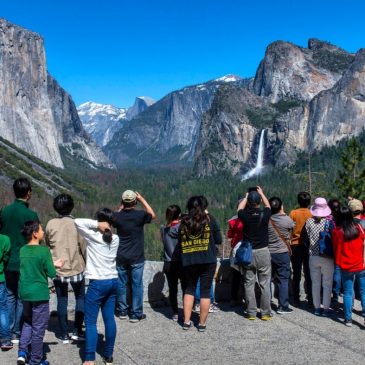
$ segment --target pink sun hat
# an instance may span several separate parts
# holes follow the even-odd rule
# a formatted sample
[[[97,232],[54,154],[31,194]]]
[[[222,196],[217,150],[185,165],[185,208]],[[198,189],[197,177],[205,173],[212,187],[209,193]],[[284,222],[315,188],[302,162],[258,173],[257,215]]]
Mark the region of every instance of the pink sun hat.
[[[318,217],[326,217],[330,215],[331,214],[331,210],[328,205],[326,199],[321,197],[317,197],[314,202],[314,205],[310,208],[310,212],[311,212],[313,216]]]

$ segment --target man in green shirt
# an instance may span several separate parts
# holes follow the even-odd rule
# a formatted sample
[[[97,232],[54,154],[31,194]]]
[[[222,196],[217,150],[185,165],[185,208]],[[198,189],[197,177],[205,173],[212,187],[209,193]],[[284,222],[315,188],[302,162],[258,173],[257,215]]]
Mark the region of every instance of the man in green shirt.
[[[16,198],[13,203],[3,208],[0,214],[0,218],[2,225],[0,233],[10,237],[11,249],[10,258],[5,273],[8,301],[9,320],[13,343],[18,343],[21,330],[21,320],[23,308],[18,292],[19,274],[19,254],[20,250],[27,242],[23,235],[21,234],[21,230],[25,222],[32,220],[39,221],[37,214],[29,208],[28,202],[31,198],[32,190],[29,180],[25,178],[20,178],[14,181],[13,187],[14,193]]]

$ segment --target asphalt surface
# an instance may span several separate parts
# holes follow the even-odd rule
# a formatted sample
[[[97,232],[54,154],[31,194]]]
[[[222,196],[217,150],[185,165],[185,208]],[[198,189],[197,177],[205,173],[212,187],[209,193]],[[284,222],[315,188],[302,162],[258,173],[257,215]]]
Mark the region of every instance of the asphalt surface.
[[[333,318],[317,317],[307,310],[303,302],[302,309],[295,309],[293,313],[282,316],[275,314],[271,321],[265,322],[257,318],[254,322],[243,318],[243,308],[230,308],[227,303],[220,304],[221,312],[209,314],[206,333],[201,333],[194,327],[187,331],[182,330],[182,326],[170,319],[170,311],[168,307],[151,308],[149,304],[145,306],[146,320],[135,324],[117,319],[118,330],[114,355],[114,364],[132,365],[153,364],[315,364],[365,364],[365,333],[364,320],[360,315],[360,304],[356,301],[352,327],[346,327],[343,323],[342,308],[338,309]],[[56,338],[57,318],[52,316],[45,338],[45,349],[49,362],[54,365],[78,365],[82,363],[83,345],[75,343],[61,344]],[[0,353],[0,365],[16,364],[17,350]],[[104,330],[101,317],[99,317],[99,346],[96,364],[102,364],[101,356],[102,352]],[[194,315],[193,320],[198,324],[198,316]]]

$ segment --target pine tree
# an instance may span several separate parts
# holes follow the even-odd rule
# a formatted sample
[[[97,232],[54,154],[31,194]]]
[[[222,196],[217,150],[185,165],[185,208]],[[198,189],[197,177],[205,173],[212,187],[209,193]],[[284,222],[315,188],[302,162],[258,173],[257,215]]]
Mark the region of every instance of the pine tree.
[[[336,184],[344,197],[352,197],[362,199],[365,197],[365,185],[363,181],[365,174],[365,169],[363,164],[364,156],[364,150],[362,146],[356,138],[352,138],[348,140],[345,148],[342,153],[340,160],[341,161],[342,169],[337,172],[339,177],[336,181]]]

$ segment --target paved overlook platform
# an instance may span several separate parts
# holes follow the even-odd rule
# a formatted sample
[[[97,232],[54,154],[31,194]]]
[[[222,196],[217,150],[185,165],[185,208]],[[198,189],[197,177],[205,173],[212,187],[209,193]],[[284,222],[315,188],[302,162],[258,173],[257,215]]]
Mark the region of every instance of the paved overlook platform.
[[[170,312],[168,307],[151,308],[147,303],[144,309],[148,320],[135,324],[117,319],[117,336],[113,363],[117,365],[168,364],[287,364],[365,364],[365,328],[360,313],[359,301],[356,301],[353,327],[349,328],[336,319],[317,317],[303,309],[295,309],[294,313],[283,316],[275,315],[269,323],[260,320],[250,321],[244,318],[242,309],[232,310],[226,302],[221,304],[221,311],[209,315],[206,333],[199,333],[195,327],[187,331],[183,331],[180,325],[169,319]],[[45,349],[51,365],[80,365],[84,345],[70,344],[64,345],[58,342],[54,332],[57,327],[57,317],[52,317],[45,338]],[[8,352],[0,353],[0,365],[16,364],[17,351],[14,349]],[[104,327],[99,316],[99,342],[103,340]],[[101,356],[97,354],[96,364],[102,364]],[[197,323],[198,318],[195,314],[192,319]],[[342,317],[342,310],[338,310],[340,317]]]

